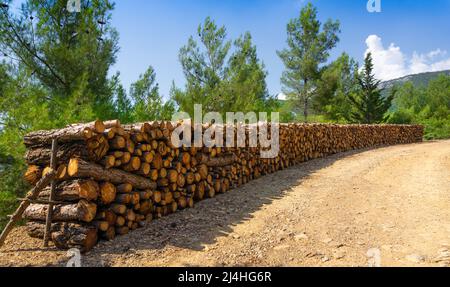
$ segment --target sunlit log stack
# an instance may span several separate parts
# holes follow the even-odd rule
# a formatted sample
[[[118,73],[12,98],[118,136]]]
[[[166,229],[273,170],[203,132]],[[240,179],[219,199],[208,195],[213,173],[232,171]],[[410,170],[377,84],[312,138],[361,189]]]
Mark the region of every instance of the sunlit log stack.
[[[248,138],[245,147],[189,147],[175,148],[171,142],[172,133],[181,123],[159,121],[122,126],[118,120],[104,122],[98,121],[92,123],[72,125],[60,130],[34,132],[25,137],[24,142],[28,150],[25,157],[29,166],[24,178],[33,185],[49,171],[52,139],[58,138],[59,148],[57,155],[59,175],[54,197],[59,203],[54,207],[51,239],[58,248],[66,249],[76,247],[88,252],[100,239],[111,240],[143,226],[150,221],[184,209],[194,207],[195,202],[221,194],[257,178],[309,160],[351,150],[387,145],[414,143],[422,141],[424,127],[397,125],[362,125],[284,124],[279,127],[280,151],[275,158],[261,158],[261,147],[250,147]],[[27,227],[30,236],[43,239],[48,206],[44,203],[52,191],[49,186],[41,194],[42,203],[31,204],[23,216],[28,220]],[[222,126],[224,140],[230,136],[236,138],[236,128],[231,134],[227,134]],[[247,136],[253,130],[254,126],[246,125],[245,129]],[[211,127],[203,125],[203,132]]]

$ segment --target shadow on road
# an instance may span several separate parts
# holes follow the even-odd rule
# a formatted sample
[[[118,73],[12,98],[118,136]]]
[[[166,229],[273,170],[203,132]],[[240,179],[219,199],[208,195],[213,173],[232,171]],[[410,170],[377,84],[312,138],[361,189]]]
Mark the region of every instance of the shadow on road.
[[[101,242],[93,251],[86,255],[86,260],[89,265],[101,264],[108,265],[108,255],[132,254],[140,250],[162,250],[165,246],[170,246],[199,251],[206,245],[215,243],[218,237],[227,235],[233,232],[231,228],[253,218],[252,214],[292,191],[293,187],[297,186],[305,179],[316,172],[329,166],[339,160],[350,157],[371,150],[367,149],[339,154],[324,158],[310,161],[273,174],[268,175],[229,192],[201,202],[197,203],[194,209],[187,209],[150,223],[145,227],[122,237],[117,237],[113,242]]]

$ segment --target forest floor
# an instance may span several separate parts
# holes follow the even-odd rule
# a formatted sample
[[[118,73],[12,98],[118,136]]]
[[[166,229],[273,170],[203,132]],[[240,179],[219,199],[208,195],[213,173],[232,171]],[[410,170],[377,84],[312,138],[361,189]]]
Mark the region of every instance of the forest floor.
[[[196,208],[183,211],[151,223],[146,227],[110,242],[102,242],[92,251],[82,257],[82,265],[87,266],[367,266],[371,255],[380,254],[380,266],[450,266],[450,140],[351,152],[311,161],[265,177],[223,195],[197,204]],[[6,246],[0,249],[0,266],[52,266],[65,265],[68,259],[64,251],[40,249],[41,241],[28,238],[23,227],[18,227],[9,237]]]

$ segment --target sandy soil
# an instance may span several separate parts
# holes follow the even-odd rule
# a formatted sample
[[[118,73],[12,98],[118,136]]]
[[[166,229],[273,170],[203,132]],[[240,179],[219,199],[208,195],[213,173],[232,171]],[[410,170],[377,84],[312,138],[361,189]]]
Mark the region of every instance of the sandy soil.
[[[195,209],[187,210],[151,223],[145,228],[111,242],[102,242],[91,252],[83,256],[82,263],[86,266],[368,266],[371,254],[380,254],[381,266],[450,266],[450,140],[419,144],[390,147],[366,151],[352,152],[309,162],[258,180],[224,195],[199,203]],[[5,247],[0,250],[0,266],[46,266],[65,265],[68,259],[65,252],[36,248],[41,242],[28,238],[22,228],[17,228],[10,236]]]

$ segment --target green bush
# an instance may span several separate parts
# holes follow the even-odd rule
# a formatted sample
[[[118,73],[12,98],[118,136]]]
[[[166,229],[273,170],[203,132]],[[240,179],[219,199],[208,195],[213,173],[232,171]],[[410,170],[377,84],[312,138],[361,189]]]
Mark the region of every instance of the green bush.
[[[388,120],[388,123],[393,124],[410,124],[414,123],[414,115],[411,111],[407,110],[400,110],[391,114]]]
[[[433,118],[423,121],[423,123],[425,127],[425,139],[428,140],[446,139],[450,138],[450,117],[446,119]]]
[[[16,162],[5,165],[0,172],[0,230],[2,230],[7,222],[9,220],[7,216],[13,213],[18,206],[19,202],[16,199],[20,197],[24,197],[25,193],[31,187],[23,180],[23,176],[25,168],[24,164],[21,162]]]

